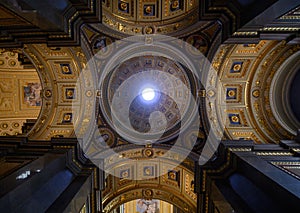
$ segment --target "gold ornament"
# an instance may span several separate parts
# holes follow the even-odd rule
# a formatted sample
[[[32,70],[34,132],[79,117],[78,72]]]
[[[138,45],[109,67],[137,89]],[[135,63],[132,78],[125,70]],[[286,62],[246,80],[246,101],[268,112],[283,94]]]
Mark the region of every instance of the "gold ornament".
[[[238,123],[240,120],[238,116],[235,115],[231,117],[231,121],[235,123]]]
[[[241,67],[241,64],[235,64],[233,68],[234,71],[240,71]]]
[[[253,97],[258,98],[260,95],[260,91],[257,89],[252,92]]]
[[[228,93],[227,93],[229,97],[234,97],[236,94],[235,90],[229,90]]]

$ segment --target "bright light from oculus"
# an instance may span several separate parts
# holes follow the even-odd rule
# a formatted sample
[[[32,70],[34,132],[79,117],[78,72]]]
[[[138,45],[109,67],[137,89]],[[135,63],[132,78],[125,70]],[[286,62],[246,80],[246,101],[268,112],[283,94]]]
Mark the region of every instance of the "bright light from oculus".
[[[145,88],[144,90],[143,88],[142,94],[142,98],[147,101],[149,101],[153,100],[155,96],[155,92],[154,89],[150,88]]]

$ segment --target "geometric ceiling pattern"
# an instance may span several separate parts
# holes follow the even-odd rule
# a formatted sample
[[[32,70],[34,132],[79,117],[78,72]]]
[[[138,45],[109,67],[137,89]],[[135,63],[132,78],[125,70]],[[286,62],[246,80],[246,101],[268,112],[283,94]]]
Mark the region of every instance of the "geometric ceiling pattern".
[[[206,107],[209,119],[215,128],[219,126],[225,126],[225,135],[231,139],[248,139],[253,140],[257,143],[273,143],[285,138],[293,138],[296,134],[297,129],[300,126],[298,121],[291,122],[291,118],[294,117],[292,110],[285,106],[289,106],[288,98],[290,85],[283,87],[281,82],[293,80],[293,75],[287,75],[291,71],[297,72],[299,67],[291,69],[287,63],[295,64],[295,57],[297,60],[300,48],[299,45],[287,45],[285,41],[280,42],[274,41],[263,40],[256,44],[221,45],[212,62],[213,70],[212,68],[207,77],[207,82],[210,86],[206,93],[207,99],[207,103]],[[280,78],[278,78],[279,73],[286,73]]]
[[[38,116],[42,105],[42,100],[40,93],[42,88],[38,74],[34,68],[30,64],[22,62],[22,53],[6,51],[2,50],[0,54],[0,135],[17,135],[22,133],[23,124],[30,119],[33,123]]]
[[[297,41],[296,35],[288,33],[298,31],[297,24],[299,8],[284,8],[274,11],[278,16],[260,29],[246,30],[250,23],[243,30],[235,32],[243,24],[251,20],[249,14],[257,15],[270,5],[274,8],[278,8],[282,1],[273,5],[272,1],[265,2],[255,13],[252,8],[246,8],[256,1],[239,1],[235,4],[229,5],[221,1],[167,1],[163,0],[155,1],[133,1],[129,0],[115,1],[108,0],[99,2],[95,0],[84,2],[75,0],[54,6],[47,0],[44,4],[60,18],[56,19],[41,12],[46,9],[30,2],[2,2],[0,8],[3,12],[0,20],[6,30],[0,36],[2,45],[19,46],[23,43],[27,43],[29,38],[23,37],[35,28],[39,28],[37,35],[31,42],[38,43],[47,42],[50,47],[45,44],[25,44],[24,52],[37,71],[41,80],[41,92],[42,104],[37,123],[28,135],[33,139],[39,139],[46,140],[52,137],[65,137],[74,136],[74,116],[72,112],[72,104],[83,95],[89,98],[99,98],[97,92],[89,88],[84,95],[79,92],[84,88],[76,88],[77,79],[89,59],[100,50],[109,56],[110,46],[118,46],[118,40],[129,35],[140,35],[163,34],[172,35],[192,45],[212,61],[213,69],[201,76],[201,82],[208,86],[204,89],[197,91],[202,104],[201,117],[201,132],[207,134],[210,128],[215,129],[220,137],[232,139],[252,139],[258,143],[270,143],[277,142],[283,138],[293,138],[300,123],[294,117],[290,105],[282,103],[288,100],[289,92],[289,86],[285,86],[284,92],[280,93],[276,90],[284,84],[279,80],[284,70],[293,69],[284,64],[285,60],[295,61],[294,55],[298,50],[298,46],[289,44]],[[238,40],[245,42],[249,38],[255,38],[253,43],[248,43],[237,45],[226,44],[219,47],[220,43],[232,34],[231,41]],[[266,40],[259,41],[258,37],[265,38],[277,31],[278,39],[284,34],[286,42],[281,42]],[[65,45],[72,45],[81,43],[81,47],[54,47],[61,45],[60,41]],[[90,72],[95,84],[100,76]],[[280,25],[288,22],[290,26],[282,29]],[[35,14],[36,9],[40,9],[40,14]],[[20,91],[18,100],[22,99]],[[94,108],[87,103],[87,107]],[[16,106],[21,105],[17,103],[12,105]],[[291,73],[290,84],[293,76]],[[245,13],[245,17],[239,13]],[[38,19],[45,21],[40,23]],[[82,87],[90,87],[86,84]],[[84,118],[85,122],[90,118]]]
[[[136,1],[127,0],[115,2],[117,1],[106,0],[102,2],[103,14],[103,24],[109,28],[123,33],[132,35],[160,33],[161,34],[169,34],[178,31],[183,30],[187,25],[191,25],[197,22],[197,19],[199,15],[198,8],[199,10],[199,2],[194,0],[186,1],[168,1],[164,0]]]
[[[29,44],[24,46],[24,53],[31,61],[38,73],[41,81],[42,89],[41,96],[43,99],[41,110],[37,121],[31,130],[26,135],[32,139],[44,140],[48,140],[52,137],[70,137],[74,134],[72,108],[72,101],[77,100],[78,98],[77,90],[75,87],[80,71],[85,65],[86,61],[79,47],[75,47],[71,48],[67,47],[48,47],[44,44]]]
[[[274,2],[269,0],[255,11],[250,16],[244,3],[257,1],[229,1],[187,1],[146,0],[142,1],[124,0],[119,1],[105,0],[65,0],[66,4],[53,8],[50,0],[43,1],[53,13],[47,17],[48,13],[43,14],[47,8],[41,6],[39,14],[35,14],[40,4],[26,4],[21,0],[8,11],[7,7],[12,3],[0,4],[0,22],[5,23],[6,30],[0,32],[0,47],[23,47],[18,49],[1,50],[0,61],[0,134],[17,134],[21,132],[21,125],[29,118],[35,118],[36,122],[30,131],[24,134],[31,140],[49,141],[54,137],[73,137],[91,139],[95,142],[80,147],[86,156],[76,156],[75,150],[67,157],[93,160],[90,156],[103,160],[98,165],[106,163],[109,167],[95,172],[94,182],[101,182],[103,189],[99,198],[95,196],[92,201],[103,199],[104,212],[110,212],[125,203],[139,198],[149,200],[156,199],[163,200],[178,207],[184,212],[197,212],[197,203],[202,198],[196,196],[195,177],[195,162],[201,160],[198,155],[202,150],[211,130],[221,139],[252,140],[256,143],[277,143],[281,140],[294,138],[300,125],[300,121],[295,117],[298,99],[292,100],[290,92],[300,67],[300,46],[296,44],[299,39],[299,27],[295,26],[283,28],[274,25],[250,30],[245,28],[241,31],[233,33],[244,24]],[[161,95],[155,110],[165,112],[167,119],[167,132],[158,143],[152,143],[146,140],[139,144],[133,144],[114,129],[111,121],[113,116],[109,108],[116,93],[121,98],[118,107],[123,108],[127,96],[116,91],[129,76],[139,73],[141,77],[124,89],[140,87],[140,80],[149,78],[145,74],[148,70],[174,74],[183,82],[165,80],[164,76],[155,76],[153,82],[158,83],[161,90],[172,90],[168,95]],[[101,79],[106,73],[102,66],[107,62],[114,62],[115,56],[111,53],[121,47],[125,50],[129,45],[121,44],[121,40],[129,35],[143,35],[143,44],[147,45],[151,44],[151,34],[163,34],[175,36],[178,47],[194,59],[199,52],[206,60],[195,60],[198,66],[195,71],[177,61],[161,56],[127,54],[125,63],[111,63],[107,78]],[[151,107],[144,107],[139,99],[131,105],[129,120],[134,128],[142,135],[148,132],[150,123],[148,118]],[[297,25],[299,9],[295,8],[291,13],[276,18],[279,24],[289,20]],[[198,123],[196,127],[180,121],[180,109],[192,124],[196,119]],[[181,124],[185,131],[178,147],[174,145]],[[22,54],[31,62],[29,67],[22,66],[19,58]],[[195,141],[196,149],[186,155],[183,150],[194,146],[189,141]],[[181,98],[178,104],[171,100],[172,92]],[[219,45],[232,34],[232,38],[227,44]],[[203,197],[203,205],[208,206],[209,197]],[[217,173],[227,169],[228,164],[213,172]],[[185,88],[191,93],[189,99],[185,98]],[[191,98],[195,98],[196,105],[191,107]],[[127,130],[128,126],[121,122],[121,128]],[[175,48],[168,55],[177,55]],[[241,19],[243,13],[248,14],[247,18]],[[241,44],[229,44],[240,40]],[[214,153],[206,158],[205,164]],[[162,130],[159,125],[155,125],[158,130]],[[64,145],[58,148],[71,148]],[[32,23],[27,21],[32,18]]]
[[[196,212],[197,195],[194,192],[194,180],[193,163],[191,160],[187,160],[188,164],[174,166],[175,162],[171,159],[150,160],[144,161],[139,158],[143,158],[143,155],[140,155],[138,149],[132,149],[121,153],[123,156],[136,154],[136,159],[135,163],[128,163],[124,158],[117,164],[110,169],[114,169],[118,176],[107,175],[105,183],[107,188],[103,192],[103,198],[104,212],[110,212],[125,203],[136,199],[137,198],[142,198],[148,200],[156,199],[163,200],[176,206],[184,212]],[[162,175],[156,175],[160,170],[165,174]],[[133,177],[137,175],[139,177],[138,181]],[[156,154],[160,149],[153,149]]]
[[[232,139],[251,139],[258,143],[273,143],[285,138],[292,138],[296,133],[298,123],[295,121],[292,123],[287,121],[291,115],[293,118],[292,112],[288,112],[285,118],[278,117],[280,110],[279,105],[272,102],[271,99],[277,94],[273,94],[276,86],[276,73],[285,68],[283,62],[294,56],[299,50],[298,45],[288,45],[284,42],[262,40],[257,44],[223,45],[220,47],[213,60],[212,63],[214,69],[207,73],[204,82],[208,85],[205,92],[206,96],[206,109],[207,117],[212,127],[217,129],[223,126],[225,130],[224,137]],[[78,98],[79,93],[76,88],[76,79],[87,61],[80,48],[50,48],[43,45],[26,45],[24,50],[26,55],[37,69],[41,79],[43,103],[39,117],[36,126],[28,135],[32,138],[44,140],[54,137],[68,137],[74,135],[72,108],[72,102]],[[91,91],[91,93],[84,94],[92,96],[98,91]],[[219,135],[223,135],[223,133],[219,131]],[[222,98],[219,94],[223,94]]]
[[[299,47],[296,45],[288,45],[284,42],[262,40],[257,44],[222,45],[216,54],[212,62],[213,68],[207,75],[206,80],[207,85],[206,94],[207,104],[206,108],[207,116],[213,128],[217,128],[223,125],[225,128],[225,138],[238,139],[242,138],[247,139],[252,139],[258,143],[272,143],[277,142],[281,139],[294,137],[299,121],[288,122],[289,118],[294,116],[289,108],[284,109],[277,102],[272,102],[273,98],[279,93],[276,90],[276,85],[280,86],[278,79],[279,73],[286,69],[293,70],[283,62],[290,59],[290,63],[294,63]],[[24,50],[26,54],[32,61],[34,66],[37,68],[43,89],[41,95],[43,102],[41,112],[38,118],[38,123],[35,127],[28,135],[32,138],[45,140],[53,137],[57,137],[61,136],[68,137],[74,134],[74,130],[72,120],[72,101],[77,98],[74,77],[79,75],[80,71],[80,67],[84,67],[87,60],[79,48],[50,48],[43,45],[27,45]],[[286,116],[279,112],[282,110],[287,111]],[[285,96],[288,96],[288,87],[285,88]],[[224,111],[222,111],[220,106],[225,106]],[[32,117],[25,116],[24,119]],[[21,124],[14,124],[19,127]],[[221,98],[219,94],[224,94]],[[8,116],[13,116],[10,112]],[[3,128],[8,128],[6,124]],[[46,72],[42,70],[49,70]]]

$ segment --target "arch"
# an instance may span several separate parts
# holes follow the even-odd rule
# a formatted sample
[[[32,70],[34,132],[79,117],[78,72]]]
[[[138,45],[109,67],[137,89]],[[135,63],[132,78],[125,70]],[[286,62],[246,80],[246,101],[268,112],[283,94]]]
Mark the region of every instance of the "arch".
[[[25,55],[29,58],[36,69],[40,77],[42,86],[42,93],[43,103],[41,108],[41,112],[36,123],[27,135],[30,139],[41,140],[48,140],[52,137],[70,137],[74,136],[73,118],[72,109],[72,101],[78,99],[79,88],[76,88],[76,84],[79,74],[86,64],[86,58],[79,47],[62,47],[58,48],[54,47],[49,47],[45,44],[25,44],[23,50]]]
[[[170,154],[162,158],[159,156],[165,156],[162,154],[168,150],[160,144],[154,147],[144,147],[138,146],[126,145],[124,146],[115,148],[114,151],[116,152],[114,156],[104,157],[104,169],[106,172],[105,185],[105,189],[102,193],[103,199],[104,212],[110,212],[119,206],[127,202],[137,199],[156,199],[165,201],[179,208],[184,212],[196,212],[197,200],[197,196],[194,190],[194,161],[198,158],[196,155],[192,154],[180,163],[180,152]],[[105,151],[100,156],[106,156]],[[158,171],[162,171],[160,175]],[[146,153],[153,153],[149,155]]]
[[[21,49],[2,49],[0,52],[0,135],[21,135],[29,131],[39,115],[42,103],[42,99],[40,95],[41,91],[41,84],[39,76],[36,70],[24,55]]]
[[[292,100],[290,96],[291,94],[291,89],[292,85],[296,85],[298,82],[294,82],[295,76],[299,75],[299,71],[300,63],[299,58],[300,60],[300,52],[298,51],[290,56],[278,69],[276,73],[273,78],[270,90],[270,96],[272,96],[270,105],[275,117],[282,126],[289,132],[294,135],[296,135],[298,130],[300,126],[300,123],[295,115],[295,109],[291,109],[293,105],[292,106],[293,101],[297,101],[296,90],[293,91],[295,99]],[[296,109],[299,113],[298,109]]]
[[[142,192],[151,192],[148,190],[150,190],[155,194],[159,194],[147,199],[152,199],[161,200],[171,204],[175,206],[181,210],[183,212],[196,212],[196,207],[191,201],[186,199],[182,199],[179,195],[172,195],[170,191],[163,190],[159,189],[153,189],[155,190],[149,189],[143,189],[139,188],[134,190],[129,190],[124,193],[121,195],[116,196],[112,201],[108,203],[104,209],[104,213],[112,212],[121,205],[134,200],[139,199],[145,198],[146,197],[142,196],[139,195],[144,193]]]
[[[298,45],[289,45],[284,41],[280,42],[267,40],[262,40],[256,44],[239,44],[233,45],[227,44],[221,45],[212,62],[212,65],[217,72],[210,70],[207,76],[206,80],[208,87],[206,94],[206,110],[213,128],[217,128],[221,125],[226,126],[225,131],[227,138],[236,140],[243,139],[248,139],[253,140],[257,143],[276,143],[281,139],[294,137],[296,122],[291,120],[291,116],[286,115],[284,119],[279,114],[287,114],[282,111],[292,111],[287,107],[283,107],[284,103],[289,101],[282,97],[287,97],[288,88],[282,89],[279,82],[288,80],[286,75],[285,68],[289,69],[284,62],[295,61],[293,57],[299,50]],[[226,106],[226,110],[220,110],[220,106]],[[219,77],[220,81],[216,81]],[[281,101],[281,104],[276,103]]]

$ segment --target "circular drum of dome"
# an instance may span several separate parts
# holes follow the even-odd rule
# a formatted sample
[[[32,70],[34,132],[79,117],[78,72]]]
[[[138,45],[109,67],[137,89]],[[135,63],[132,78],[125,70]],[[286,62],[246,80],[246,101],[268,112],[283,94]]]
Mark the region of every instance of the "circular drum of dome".
[[[295,136],[300,126],[300,112],[299,108],[300,104],[299,94],[298,96],[299,88],[300,76],[299,72],[300,68],[300,52],[297,52],[288,58],[279,68],[273,78],[270,90],[270,97],[271,95],[270,103],[272,111],[276,119],[281,125],[284,128],[289,132]]]
[[[141,144],[145,144],[151,142],[163,142],[176,137],[180,130],[186,127],[193,119],[193,114],[197,109],[197,105],[191,103],[196,95],[196,84],[194,78],[187,68],[179,63],[162,56],[157,56],[145,55],[131,58],[125,61],[116,67],[107,74],[101,89],[102,93],[102,98],[100,104],[101,110],[107,122],[113,128],[117,128],[118,132],[122,137],[130,142]]]

